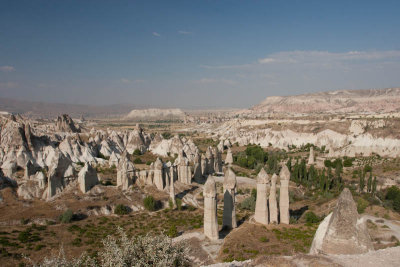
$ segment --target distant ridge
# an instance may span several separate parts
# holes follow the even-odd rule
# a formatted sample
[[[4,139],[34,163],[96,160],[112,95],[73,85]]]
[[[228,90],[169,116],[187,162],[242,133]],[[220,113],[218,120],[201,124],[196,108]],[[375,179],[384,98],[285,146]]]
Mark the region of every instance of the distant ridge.
[[[400,88],[388,88],[384,89],[350,90],[341,90],[313,93],[289,96],[270,96],[260,103],[249,109],[255,113],[342,113],[356,113],[360,112],[371,113],[377,113],[396,112],[400,111]]]
[[[141,108],[138,106],[127,104],[120,104],[104,106],[84,105],[75,104],[55,103],[36,102],[30,101],[24,101],[0,97],[0,111],[6,112],[22,114],[29,117],[40,118],[54,118],[61,114],[68,114],[72,117],[79,117],[81,116],[94,118],[99,117],[105,118],[110,117],[118,117],[126,114],[134,108]]]

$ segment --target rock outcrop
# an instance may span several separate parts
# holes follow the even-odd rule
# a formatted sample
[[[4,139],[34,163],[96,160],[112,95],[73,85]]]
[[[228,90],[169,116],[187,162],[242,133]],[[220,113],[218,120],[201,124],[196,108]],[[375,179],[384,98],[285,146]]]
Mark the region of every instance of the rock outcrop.
[[[126,150],[122,155],[117,167],[117,186],[121,186],[123,190],[127,190],[134,182],[135,176],[135,169],[134,165],[129,159],[127,155]]]
[[[274,173],[272,177],[271,178],[271,185],[269,197],[269,205],[270,219],[269,217],[270,223],[274,223],[277,224],[278,222],[278,209],[276,195],[276,183],[278,176]]]
[[[223,186],[224,195],[224,199],[223,222],[223,227],[225,227],[229,229],[232,229],[237,227],[236,215],[235,204],[235,191],[237,182],[235,173],[233,172],[231,168],[228,168],[225,174]]]
[[[76,133],[80,132],[80,129],[77,128],[74,123],[72,119],[69,115],[65,114],[58,116],[56,123],[56,129],[61,132],[69,132]]]
[[[203,197],[204,195],[204,233],[209,239],[213,240],[217,240],[219,237],[218,229],[217,210],[217,197],[215,179],[211,176],[209,176],[204,186]]]
[[[229,147],[226,158],[225,159],[225,164],[228,165],[228,166],[233,164],[233,158],[231,149]]]
[[[270,181],[268,174],[262,167],[257,177],[257,197],[256,202],[255,213],[254,217],[255,221],[262,224],[267,225],[269,221],[268,201],[268,197],[270,184],[269,185]]]
[[[333,212],[328,215],[320,224],[314,237],[310,251],[311,254],[317,254],[321,253],[326,254],[359,254],[374,250],[364,219],[360,218],[358,213],[356,204],[349,189],[345,188],[340,195],[336,206]]]
[[[280,216],[280,223],[287,224],[289,224],[290,217],[289,212],[289,187],[290,173],[286,165],[284,164],[280,173],[280,196],[279,200]]]
[[[312,145],[310,148],[310,150],[308,162],[309,166],[310,165],[314,164],[315,161],[314,150]]]
[[[99,183],[99,181],[96,170],[89,164],[85,164],[85,165],[81,170],[78,175],[78,181],[80,190],[84,193],[88,192],[94,186]]]

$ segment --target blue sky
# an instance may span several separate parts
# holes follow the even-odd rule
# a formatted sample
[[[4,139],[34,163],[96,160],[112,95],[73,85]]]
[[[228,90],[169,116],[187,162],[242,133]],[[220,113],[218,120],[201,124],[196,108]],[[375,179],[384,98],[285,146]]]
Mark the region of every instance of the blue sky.
[[[36,1],[0,0],[0,96],[28,100],[101,105],[123,103],[138,104],[151,106],[195,108],[202,107],[249,107],[272,95],[286,95],[337,89],[358,89],[400,87],[400,1],[167,1],[88,1]]]

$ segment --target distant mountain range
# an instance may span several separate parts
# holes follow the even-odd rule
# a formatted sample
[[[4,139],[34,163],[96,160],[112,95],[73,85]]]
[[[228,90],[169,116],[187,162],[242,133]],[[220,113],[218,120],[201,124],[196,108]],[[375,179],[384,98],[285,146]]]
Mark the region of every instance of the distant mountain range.
[[[378,113],[395,112],[400,111],[400,88],[388,88],[384,89],[352,90],[341,90],[306,94],[289,96],[274,96],[268,97],[260,103],[250,108],[250,111],[257,113],[340,113]]]
[[[15,100],[16,99],[0,98],[0,111],[4,111],[15,114],[22,114],[29,117],[40,118],[53,118],[61,114],[68,114],[72,117],[79,117],[81,116],[93,118],[107,118],[120,117],[129,113],[133,109],[142,107],[126,104],[120,104],[104,106],[82,105],[75,104],[53,103],[36,102]]]

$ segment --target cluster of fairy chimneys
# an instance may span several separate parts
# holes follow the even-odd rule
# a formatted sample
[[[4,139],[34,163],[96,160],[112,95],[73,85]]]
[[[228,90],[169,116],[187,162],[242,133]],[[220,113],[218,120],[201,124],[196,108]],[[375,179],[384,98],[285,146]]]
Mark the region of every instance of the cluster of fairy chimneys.
[[[274,174],[271,179],[263,168],[259,173],[257,179],[257,194],[255,214],[254,218],[256,222],[266,225],[273,223],[278,223],[289,224],[289,185],[290,173],[285,164],[280,173],[280,185],[279,210],[276,195],[276,184],[278,176]],[[204,195],[204,233],[208,238],[215,240],[219,238],[217,215],[217,193],[215,179],[211,176],[209,176],[204,186],[203,197]],[[223,227],[232,228],[237,228],[235,204],[236,175],[229,166],[224,176],[223,191],[224,206],[223,213]]]
[[[144,185],[154,185],[159,190],[174,190],[170,188],[174,181],[178,181],[184,184],[190,185],[193,180],[200,183],[204,182],[204,177],[217,172],[222,172],[222,159],[221,152],[216,148],[209,147],[204,155],[196,154],[193,161],[193,166],[191,166],[190,161],[182,149],[174,163],[170,162],[165,163],[159,158],[151,164],[149,170],[136,171],[134,165],[128,158],[126,151],[122,154],[117,167],[117,185],[122,187],[125,191],[131,185],[137,181]]]

